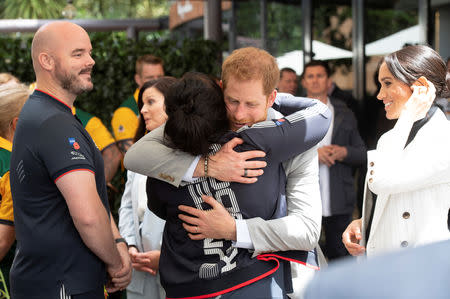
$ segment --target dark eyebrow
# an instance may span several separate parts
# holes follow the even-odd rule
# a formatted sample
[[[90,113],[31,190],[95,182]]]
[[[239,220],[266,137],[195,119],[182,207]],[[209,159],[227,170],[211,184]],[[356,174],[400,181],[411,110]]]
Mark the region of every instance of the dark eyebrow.
[[[72,54],[79,53],[80,52],[84,52],[84,49],[80,48],[76,49],[75,48],[72,52]]]
[[[390,77],[384,77],[380,79],[380,81],[387,80],[392,80],[392,78]]]

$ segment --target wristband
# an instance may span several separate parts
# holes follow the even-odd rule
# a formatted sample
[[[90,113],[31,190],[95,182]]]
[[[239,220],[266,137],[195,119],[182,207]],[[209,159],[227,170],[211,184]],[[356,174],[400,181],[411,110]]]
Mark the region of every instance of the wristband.
[[[208,177],[208,161],[209,157],[210,156],[206,155],[204,161],[204,177]]]
[[[115,241],[116,244],[121,243],[123,242],[128,248],[128,244],[124,238],[116,238]]]

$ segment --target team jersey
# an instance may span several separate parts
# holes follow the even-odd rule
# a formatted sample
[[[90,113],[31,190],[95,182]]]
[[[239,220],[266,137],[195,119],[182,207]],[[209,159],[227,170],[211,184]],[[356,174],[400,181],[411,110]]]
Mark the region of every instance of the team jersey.
[[[113,131],[114,136],[116,141],[121,141],[131,139],[133,139],[136,133],[138,126],[139,122],[138,120],[139,114],[137,102],[138,99],[139,89],[136,89],[134,95],[129,98],[121,104],[121,106],[114,111],[113,116],[111,120],[111,124]]]
[[[73,107],[72,110],[73,114],[77,116],[83,125],[86,130],[90,135],[100,151],[111,145],[115,143],[115,140],[109,131],[98,117],[96,117],[93,115],[78,108]]]
[[[201,200],[201,194],[212,196],[221,203],[235,219],[244,219],[260,217],[266,220],[284,217],[287,212],[285,193],[286,177],[282,162],[311,148],[325,136],[332,116],[326,106],[314,100],[306,99],[302,103],[305,109],[280,119],[258,123],[249,128],[244,128],[236,132],[230,132],[217,144],[211,145],[210,154],[214,154],[225,143],[235,137],[243,138],[244,143],[236,147],[235,151],[261,150],[266,152],[267,167],[254,185],[219,181],[213,178],[202,178],[188,185],[177,188],[165,182],[149,178],[147,182],[147,193],[149,197],[149,208],[161,217],[166,219],[160,258],[160,267],[161,281],[169,298],[206,298],[220,295],[250,284],[274,273],[278,268],[280,263],[284,263],[290,269],[287,261],[295,261],[317,269],[318,263],[314,252],[294,251],[265,254],[253,259],[250,250],[233,247],[231,241],[207,239],[199,241],[190,240],[178,216],[178,205],[188,205],[205,211],[210,207]],[[290,274],[285,273],[285,282],[291,280]]]

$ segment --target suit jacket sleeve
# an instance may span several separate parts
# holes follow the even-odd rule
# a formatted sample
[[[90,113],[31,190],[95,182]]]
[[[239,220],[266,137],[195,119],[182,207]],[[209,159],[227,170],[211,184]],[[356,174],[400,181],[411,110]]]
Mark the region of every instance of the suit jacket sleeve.
[[[328,130],[331,120],[331,113],[327,106],[316,100],[303,101],[299,99],[295,102],[304,103],[308,105],[298,105],[295,112],[283,118],[256,123],[251,127],[244,130],[240,131],[240,137],[249,144],[253,144],[256,148],[268,153],[272,162],[280,162],[285,161],[293,157],[310,149],[323,139]]]
[[[124,161],[125,168],[144,175],[150,177],[162,180],[176,187],[179,186],[184,175],[187,171],[189,167],[195,159],[195,156],[171,148],[164,144],[164,124],[162,126],[145,135],[138,141],[130,147],[125,156]]]
[[[287,216],[278,219],[274,219],[266,221],[260,218],[254,218],[246,220],[251,238],[255,249],[254,256],[266,252],[294,250],[312,250],[317,244],[320,235],[321,213],[321,204],[318,173],[318,164],[317,145],[306,152],[295,157],[287,162],[283,163],[287,177],[286,195],[288,210]]]

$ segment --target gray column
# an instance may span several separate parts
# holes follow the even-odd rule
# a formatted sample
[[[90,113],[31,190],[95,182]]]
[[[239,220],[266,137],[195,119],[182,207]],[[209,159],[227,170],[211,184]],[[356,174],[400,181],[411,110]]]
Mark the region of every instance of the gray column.
[[[129,26],[126,31],[127,33],[127,37],[134,40],[137,40],[138,36],[138,32],[136,28],[137,27],[131,26]]]
[[[419,40],[421,44],[429,44],[430,42],[430,36],[429,32],[430,24],[430,0],[418,0],[418,20],[420,31],[420,33]]]
[[[267,4],[267,0],[260,0],[260,15],[261,13],[260,22],[261,44],[261,48],[263,49],[267,49]]]
[[[312,60],[312,38],[313,40],[312,34],[313,6],[312,0],[302,0],[302,7],[301,5],[302,12],[302,16],[303,22],[302,20],[303,40],[303,65],[304,65]]]
[[[229,50],[230,54],[233,50],[235,50],[237,46],[236,39],[236,1],[232,0],[231,5],[231,11],[229,23],[228,40],[229,38]]]
[[[352,14],[353,28],[352,37],[353,57],[352,61],[353,63],[353,96],[358,100],[363,100],[365,96],[365,84],[366,80],[365,63],[364,59],[365,55],[365,45],[364,26],[365,28],[364,19],[364,0],[352,0]]]
[[[218,42],[222,42],[222,21],[221,0],[207,0],[204,4],[204,39],[212,40]]]

